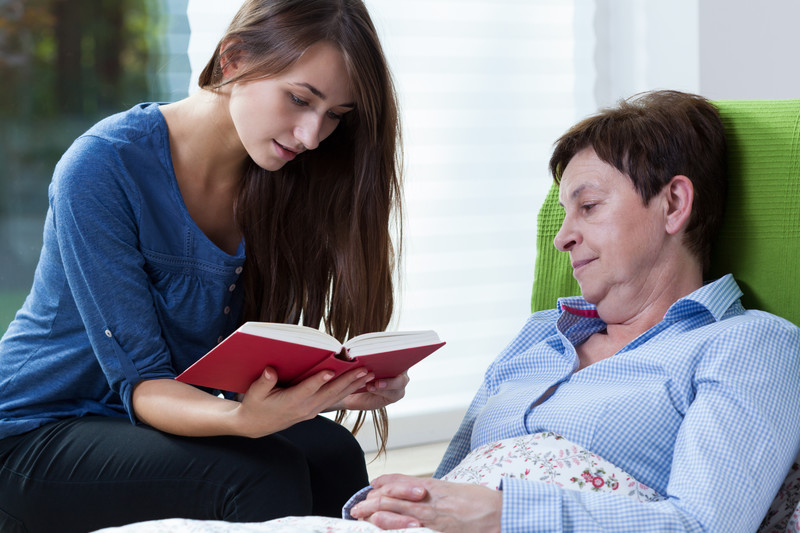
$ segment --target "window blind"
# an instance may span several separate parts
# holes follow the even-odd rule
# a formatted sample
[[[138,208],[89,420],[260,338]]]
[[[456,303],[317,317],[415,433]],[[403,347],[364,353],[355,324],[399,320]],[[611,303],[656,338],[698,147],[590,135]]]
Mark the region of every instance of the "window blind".
[[[399,293],[398,329],[436,329],[447,345],[409,371],[411,378],[405,398],[390,407],[390,445],[406,445],[448,439],[453,434],[489,363],[514,336],[529,314],[535,250],[536,214],[551,183],[547,168],[552,144],[575,120],[580,104],[576,90],[576,53],[576,22],[574,1],[559,0],[442,1],[438,0],[367,0],[396,80],[404,119],[406,167],[406,214],[403,280]]]

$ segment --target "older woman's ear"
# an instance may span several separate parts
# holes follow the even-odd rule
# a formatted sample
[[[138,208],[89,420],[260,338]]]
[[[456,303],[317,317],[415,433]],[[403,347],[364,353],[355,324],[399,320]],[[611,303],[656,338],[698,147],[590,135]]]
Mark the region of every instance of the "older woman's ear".
[[[665,187],[665,197],[667,210],[666,215],[666,232],[675,235],[687,226],[691,215],[694,195],[694,190],[692,182],[687,176],[681,175],[676,175],[672,179]]]

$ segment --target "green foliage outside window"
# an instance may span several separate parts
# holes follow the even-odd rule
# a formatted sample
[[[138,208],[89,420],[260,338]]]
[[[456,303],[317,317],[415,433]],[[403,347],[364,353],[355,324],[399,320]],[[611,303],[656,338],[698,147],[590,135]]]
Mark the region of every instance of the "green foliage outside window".
[[[40,248],[43,223],[47,207],[47,189],[55,164],[74,139],[102,117],[128,108],[139,102],[175,99],[164,80],[175,71],[175,62],[169,54],[185,55],[188,42],[188,25],[185,18],[187,0],[0,0],[0,334],[4,331],[29,290]],[[169,17],[172,12],[182,13],[184,17]],[[183,69],[188,89],[188,69]]]

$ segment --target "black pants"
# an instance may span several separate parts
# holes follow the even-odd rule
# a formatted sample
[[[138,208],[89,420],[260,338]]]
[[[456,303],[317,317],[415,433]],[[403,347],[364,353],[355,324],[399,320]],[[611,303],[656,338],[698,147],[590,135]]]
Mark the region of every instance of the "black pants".
[[[26,434],[0,440],[0,533],[83,532],[140,521],[174,517],[245,522],[263,521],[282,516],[318,515],[337,516],[348,497],[368,483],[363,451],[345,428],[321,416],[260,440],[237,437],[188,438],[167,434],[145,426],[134,426],[126,419],[90,416],[51,423]]]

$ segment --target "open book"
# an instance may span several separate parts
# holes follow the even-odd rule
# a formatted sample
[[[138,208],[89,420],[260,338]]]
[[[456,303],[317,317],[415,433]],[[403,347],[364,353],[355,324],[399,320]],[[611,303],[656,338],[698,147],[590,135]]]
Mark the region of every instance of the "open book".
[[[245,392],[268,365],[277,371],[279,385],[292,385],[322,370],[333,370],[337,376],[351,369],[363,366],[375,373],[376,379],[393,377],[400,374],[444,345],[434,331],[381,332],[359,335],[349,340],[343,345],[323,331],[300,325],[259,322],[247,322],[177,377],[180,382],[232,392]]]

